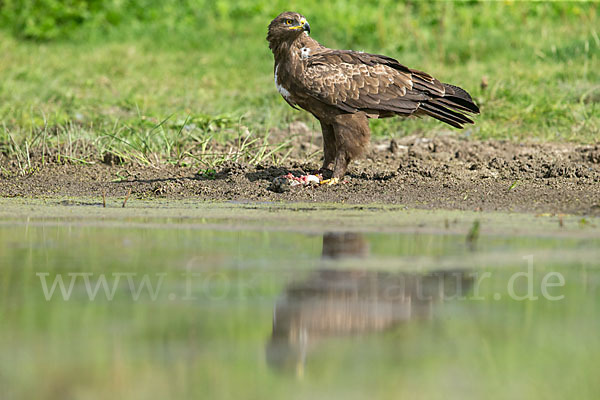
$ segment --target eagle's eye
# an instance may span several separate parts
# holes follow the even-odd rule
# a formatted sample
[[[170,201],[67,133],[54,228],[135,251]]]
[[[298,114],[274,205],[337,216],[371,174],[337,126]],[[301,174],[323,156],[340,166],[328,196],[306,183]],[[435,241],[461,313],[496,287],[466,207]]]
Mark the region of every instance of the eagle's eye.
[[[290,25],[292,24],[292,20],[291,19],[287,19],[285,22],[286,25]]]

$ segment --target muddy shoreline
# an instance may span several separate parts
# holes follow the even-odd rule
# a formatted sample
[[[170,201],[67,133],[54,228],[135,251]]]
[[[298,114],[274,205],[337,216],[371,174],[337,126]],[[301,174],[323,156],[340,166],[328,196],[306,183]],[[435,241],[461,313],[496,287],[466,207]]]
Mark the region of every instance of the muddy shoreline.
[[[228,162],[207,173],[191,168],[171,165],[145,166],[118,163],[106,158],[90,165],[68,162],[56,163],[33,156],[31,173],[21,174],[15,160],[1,154],[0,197],[59,197],[70,196],[101,197],[103,192],[108,197],[125,197],[130,191],[132,198],[196,199],[200,201],[261,201],[401,204],[411,208],[472,210],[479,211],[506,211],[600,215],[600,144],[582,145],[567,143],[522,144],[505,141],[481,141],[462,139],[449,135],[430,138],[409,137],[393,140],[374,141],[366,157],[352,164],[345,182],[334,186],[295,187],[278,194],[269,188],[276,177],[289,173],[297,175],[315,172],[319,166],[319,156],[307,161],[306,155],[319,147],[319,142],[305,144],[301,138],[296,141],[295,150],[282,166],[267,162],[255,166]]]

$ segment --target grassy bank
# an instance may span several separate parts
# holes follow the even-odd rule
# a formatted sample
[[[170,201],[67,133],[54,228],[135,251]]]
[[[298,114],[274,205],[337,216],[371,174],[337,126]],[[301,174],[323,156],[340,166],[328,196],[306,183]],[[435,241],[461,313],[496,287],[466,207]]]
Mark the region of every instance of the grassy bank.
[[[341,1],[322,4],[316,1],[293,2],[180,2],[147,0],[128,10],[114,2],[111,9],[89,10],[73,22],[62,15],[54,21],[38,20],[43,11],[30,9],[31,17],[4,12],[5,29],[0,32],[0,120],[0,149],[9,158],[18,158],[25,166],[32,153],[57,160],[92,162],[112,154],[122,159],[145,163],[169,162],[213,166],[230,157],[256,162],[286,154],[290,144],[268,135],[274,129],[282,129],[297,120],[317,129],[318,125],[307,113],[294,111],[281,99],[272,82],[272,57],[265,42],[266,26],[273,16],[289,7],[305,14],[312,25],[313,37],[330,47],[347,48],[387,54],[414,68],[427,71],[444,81],[456,83],[470,91],[483,110],[475,127],[460,133],[475,138],[594,142],[600,130],[600,21],[597,3],[454,2],[414,3]],[[436,134],[449,128],[433,120],[393,120],[373,121],[374,135]],[[220,144],[227,142],[236,144],[233,152]]]

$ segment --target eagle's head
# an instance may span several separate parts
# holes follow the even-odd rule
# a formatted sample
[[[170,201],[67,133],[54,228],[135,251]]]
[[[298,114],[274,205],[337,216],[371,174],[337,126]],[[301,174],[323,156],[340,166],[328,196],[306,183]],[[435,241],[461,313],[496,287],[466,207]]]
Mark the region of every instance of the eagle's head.
[[[294,12],[283,12],[274,19],[273,19],[269,25],[267,39],[269,42],[271,49],[275,48],[279,43],[293,40],[305,32],[310,33],[310,26],[305,17],[298,13]]]

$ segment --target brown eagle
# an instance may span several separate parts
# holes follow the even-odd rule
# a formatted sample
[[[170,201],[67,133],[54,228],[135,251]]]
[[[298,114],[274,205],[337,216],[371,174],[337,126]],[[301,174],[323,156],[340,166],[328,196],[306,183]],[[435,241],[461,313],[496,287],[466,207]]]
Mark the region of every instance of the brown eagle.
[[[334,163],[332,179],[328,183],[337,183],[345,174],[349,162],[363,154],[370,138],[368,118],[382,118],[396,116],[427,115],[458,128],[473,121],[463,113],[479,114],[479,109],[467,92],[461,88],[441,82],[427,73],[409,68],[390,57],[356,51],[328,49],[309,36],[310,26],[303,15],[293,12],[283,12],[269,24],[267,39],[274,56],[274,78],[277,89],[291,107],[299,107],[313,114],[320,122],[323,136],[324,152],[323,171]]]

